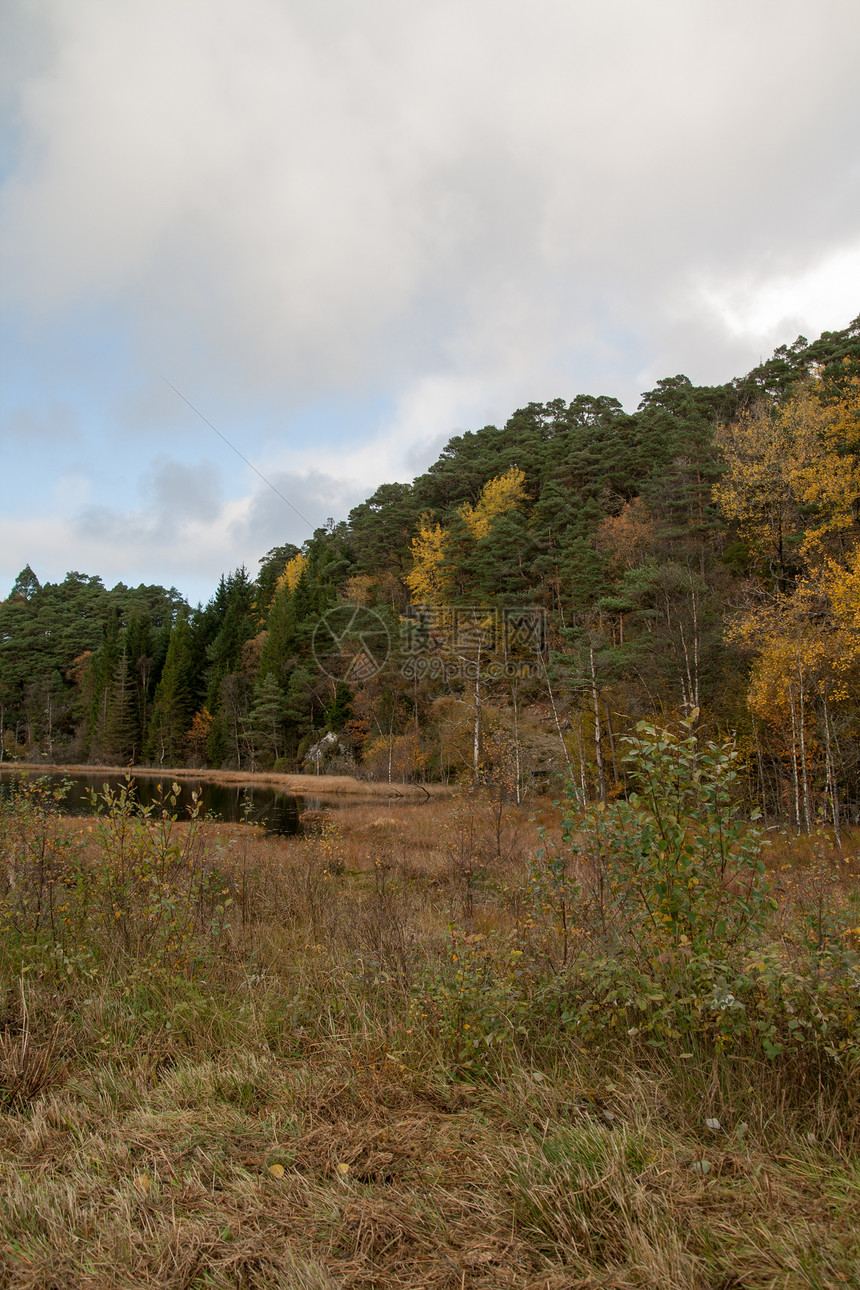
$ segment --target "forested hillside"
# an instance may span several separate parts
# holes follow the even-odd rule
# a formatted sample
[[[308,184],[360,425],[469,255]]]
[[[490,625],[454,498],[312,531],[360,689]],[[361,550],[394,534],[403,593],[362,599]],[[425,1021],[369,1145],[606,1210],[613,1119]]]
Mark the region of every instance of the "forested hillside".
[[[192,609],[172,588],[104,588],[99,578],[70,572],[60,584],[41,584],[28,565],[0,607],[0,725],[4,758],[249,768],[351,768],[379,779],[472,777],[506,785],[516,796],[560,773],[573,779],[583,800],[612,797],[625,787],[618,739],[644,717],[693,719],[713,732],[737,731],[751,795],[770,813],[806,825],[825,816],[837,827],[860,799],[860,633],[860,318],[845,330],[781,348],[756,370],[722,387],[696,387],[683,375],[663,379],[629,415],[613,397],[583,396],[520,408],[501,429],[491,426],[452,439],[433,466],[411,484],[384,484],[347,518],[317,531],[303,547],[279,546],[262,558],[256,578],[243,568],[224,575],[208,605]]]

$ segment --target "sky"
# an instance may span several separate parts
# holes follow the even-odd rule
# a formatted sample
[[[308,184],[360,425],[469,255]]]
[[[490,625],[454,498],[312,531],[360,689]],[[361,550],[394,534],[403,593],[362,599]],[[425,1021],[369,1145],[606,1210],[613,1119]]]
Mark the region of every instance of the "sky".
[[[256,563],[274,544],[303,542],[330,517],[340,520],[382,482],[410,479],[427,467],[452,435],[503,421],[525,403],[585,393],[615,395],[630,411],[659,378],[683,372],[697,383],[719,383],[746,372],[780,344],[844,327],[860,313],[860,9],[855,0],[348,0],[2,0],[0,33],[0,598],[28,562],[44,583],[74,569],[115,582],[173,584],[194,603],[210,599],[221,573]]]

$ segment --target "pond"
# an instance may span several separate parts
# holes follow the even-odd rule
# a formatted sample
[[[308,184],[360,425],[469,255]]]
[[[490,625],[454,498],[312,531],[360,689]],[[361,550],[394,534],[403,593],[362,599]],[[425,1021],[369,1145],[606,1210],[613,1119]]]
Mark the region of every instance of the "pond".
[[[297,834],[300,830],[300,816],[304,810],[321,806],[316,800],[288,794],[267,786],[216,783],[202,778],[178,780],[179,788],[175,812],[179,819],[186,819],[193,804],[191,795],[196,789],[201,793],[202,812],[229,823],[246,822],[263,826],[267,832],[283,835]],[[102,794],[106,784],[113,792],[125,785],[124,777],[94,770],[90,773],[74,773],[39,776],[29,772],[31,778],[45,778],[57,783],[68,783],[71,787],[59,806],[64,813],[75,815],[92,814],[91,793]],[[144,807],[155,804],[160,798],[158,785],[169,793],[173,782],[169,772],[165,776],[133,775],[135,798]],[[26,772],[3,766],[0,770],[0,792],[4,791]]]

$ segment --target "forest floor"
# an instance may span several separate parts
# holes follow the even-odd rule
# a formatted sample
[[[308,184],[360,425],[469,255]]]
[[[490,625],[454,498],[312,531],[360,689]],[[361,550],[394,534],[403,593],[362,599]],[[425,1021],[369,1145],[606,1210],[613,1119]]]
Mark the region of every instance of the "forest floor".
[[[534,814],[470,795],[386,809],[378,803],[351,803],[315,837],[272,838],[246,826],[205,826],[197,840],[208,860],[207,881],[234,903],[207,906],[211,954],[181,957],[175,944],[145,939],[146,918],[127,928],[119,906],[105,923],[70,923],[67,938],[4,955],[0,1023],[0,1288],[11,1290],[65,1290],[142,1287],[319,1290],[633,1290],[821,1290],[860,1285],[860,1164],[855,1067],[809,1078],[802,1062],[771,1063],[748,1049],[733,1054],[702,1044],[649,1049],[620,1032],[609,1043],[585,1043],[551,1020],[545,1044],[516,1036],[486,1064],[468,1058],[467,1031],[490,1014],[437,966],[479,952],[493,937],[509,947],[526,923],[522,893],[540,824],[557,820],[550,802]],[[96,883],[109,840],[96,823],[51,818],[41,836],[53,847],[82,841]],[[811,882],[810,855],[787,839],[772,865],[784,887]],[[110,841],[112,865],[128,832],[121,820]],[[169,847],[186,848],[188,825],[170,835]]]

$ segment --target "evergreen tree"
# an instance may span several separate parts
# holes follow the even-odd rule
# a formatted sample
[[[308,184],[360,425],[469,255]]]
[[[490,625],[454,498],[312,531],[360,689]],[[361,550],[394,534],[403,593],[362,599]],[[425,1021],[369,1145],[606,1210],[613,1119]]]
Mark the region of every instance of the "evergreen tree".
[[[147,750],[149,756],[160,764],[178,765],[183,757],[185,736],[191,724],[194,707],[193,698],[193,658],[191,644],[191,631],[187,611],[180,611],[171,632],[163,670],[155,692],[151,719],[149,725]]]
[[[134,761],[141,753],[140,740],[141,734],[136,696],[135,676],[130,663],[128,649],[124,646],[106,689],[104,726],[100,738],[99,751],[106,759],[123,765]]]
[[[18,599],[28,601],[41,590],[41,584],[28,563],[17,576],[10,593],[10,599]]]
[[[250,714],[250,725],[256,757],[270,765],[279,758],[283,749],[283,722],[285,711],[285,696],[273,673],[269,672],[256,684]]]
[[[260,561],[260,567],[256,582],[256,608],[260,618],[265,618],[269,611],[276,592],[278,581],[287,565],[300,551],[291,543],[272,548]]]

